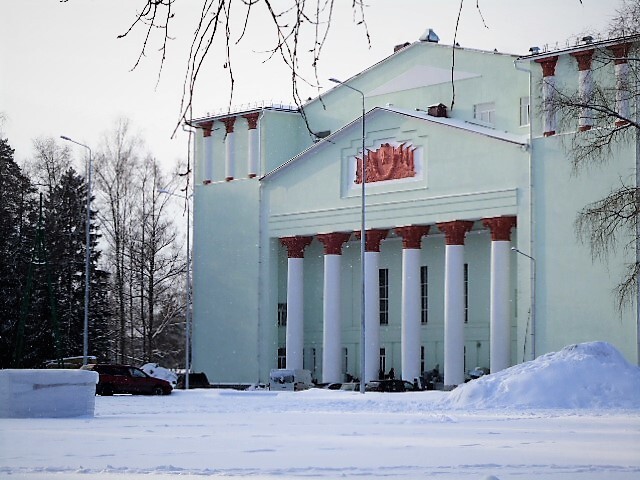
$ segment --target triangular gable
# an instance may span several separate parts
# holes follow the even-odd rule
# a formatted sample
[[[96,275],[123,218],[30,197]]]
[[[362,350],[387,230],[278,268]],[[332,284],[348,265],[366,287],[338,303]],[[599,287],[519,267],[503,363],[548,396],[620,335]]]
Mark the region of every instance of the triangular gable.
[[[414,111],[391,107],[376,107],[365,113],[365,121],[379,115],[390,114],[407,116],[418,120],[443,126],[458,129],[464,132],[516,145],[522,147],[528,147],[527,136],[498,131],[493,129],[455,118],[437,117],[432,116],[421,110]],[[328,145],[337,143],[337,139],[349,133],[356,128],[361,131],[361,125],[360,116],[354,120],[308,148],[280,166],[264,175],[260,180],[267,180],[288,168],[310,154],[315,154]]]

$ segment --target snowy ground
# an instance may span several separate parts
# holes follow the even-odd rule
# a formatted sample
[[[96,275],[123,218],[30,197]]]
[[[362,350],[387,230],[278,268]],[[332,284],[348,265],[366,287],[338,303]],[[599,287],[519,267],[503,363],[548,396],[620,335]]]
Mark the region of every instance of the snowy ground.
[[[377,478],[510,479],[615,480],[640,478],[640,369],[625,362],[608,344],[597,343],[580,345],[474,381],[451,392],[421,392],[398,394],[341,392],[316,389],[300,393],[255,391],[179,390],[167,397],[97,396],[94,418],[54,419],[0,419],[0,478],[35,480],[113,480],[174,479],[186,477],[313,478]]]

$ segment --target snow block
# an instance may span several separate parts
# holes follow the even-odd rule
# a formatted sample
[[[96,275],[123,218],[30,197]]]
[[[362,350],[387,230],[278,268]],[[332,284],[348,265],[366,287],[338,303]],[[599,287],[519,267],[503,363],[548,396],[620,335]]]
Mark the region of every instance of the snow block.
[[[0,418],[53,418],[66,417],[93,416],[95,407],[95,391],[99,376],[97,372],[84,370],[54,369],[8,369],[0,371]]]

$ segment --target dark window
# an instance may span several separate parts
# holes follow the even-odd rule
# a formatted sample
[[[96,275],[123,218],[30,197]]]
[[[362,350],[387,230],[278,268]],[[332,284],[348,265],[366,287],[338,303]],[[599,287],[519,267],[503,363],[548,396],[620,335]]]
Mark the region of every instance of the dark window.
[[[466,262],[464,265],[464,313],[465,323],[468,323],[469,317],[469,270],[468,265]]]
[[[427,324],[428,320],[428,266],[421,266],[420,274],[421,284],[421,324]]]
[[[286,368],[286,349],[287,348],[283,347],[278,348],[277,368],[282,369]]]
[[[381,325],[388,325],[389,321],[389,269],[379,269],[379,316]]]
[[[287,304],[285,303],[279,303],[278,305],[277,320],[277,324],[279,327],[282,326],[286,326],[287,322]]]

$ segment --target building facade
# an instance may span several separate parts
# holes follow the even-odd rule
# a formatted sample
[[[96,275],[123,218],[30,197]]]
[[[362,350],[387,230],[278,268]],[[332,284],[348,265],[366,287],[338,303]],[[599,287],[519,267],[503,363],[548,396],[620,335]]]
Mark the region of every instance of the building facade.
[[[588,89],[592,82],[621,82],[625,74],[623,56],[595,69],[583,59],[590,50],[592,60],[621,41],[582,44],[563,51],[536,53],[526,57],[446,46],[424,39],[397,49],[391,56],[305,104],[303,110],[273,105],[193,120],[198,130],[194,179],[193,268],[193,369],[206,372],[212,382],[265,382],[271,368],[307,368],[318,382],[339,382],[350,376],[370,380],[391,369],[409,381],[436,367],[444,374],[444,383],[452,387],[465,381],[465,372],[478,366],[497,371],[576,342],[599,340],[612,342],[630,361],[638,362],[638,327],[635,309],[617,310],[614,290],[627,264],[636,259],[626,250],[611,255],[606,264],[592,261],[589,249],[575,238],[574,219],[581,207],[607,194],[619,178],[635,175],[636,145],[620,145],[613,160],[597,174],[573,175],[566,151],[566,139],[590,130],[589,115],[579,114],[573,124],[559,126],[550,100],[560,85]],[[616,108],[630,110],[629,100],[621,97]],[[364,242],[362,238],[362,192],[365,196]],[[361,371],[361,347],[365,354],[365,368]],[[361,324],[366,326],[362,347]]]

